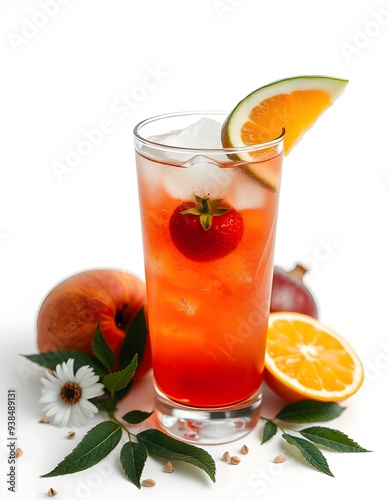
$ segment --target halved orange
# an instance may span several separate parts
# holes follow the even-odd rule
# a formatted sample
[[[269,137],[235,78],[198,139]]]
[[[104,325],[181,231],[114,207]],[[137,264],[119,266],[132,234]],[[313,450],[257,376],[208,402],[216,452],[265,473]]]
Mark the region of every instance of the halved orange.
[[[265,361],[265,380],[268,386],[277,394],[289,402],[305,399],[312,399],[320,401],[342,401],[357,392],[363,382],[364,376],[363,366],[359,358],[349,343],[336,332],[323,324],[316,319],[300,313],[286,312],[270,313],[269,317]]]
[[[241,147],[264,143],[278,138],[285,129],[284,152],[286,156],[325,110],[332,105],[335,101],[344,91],[349,81],[343,79],[321,76],[298,76],[276,81],[260,88],[251,93],[239,102],[229,115],[223,125],[222,132],[222,142],[224,147]],[[278,175],[273,176],[271,171],[263,173],[259,167],[258,172],[254,166],[254,170],[250,172],[266,185],[276,191]],[[250,156],[241,159],[250,160]]]

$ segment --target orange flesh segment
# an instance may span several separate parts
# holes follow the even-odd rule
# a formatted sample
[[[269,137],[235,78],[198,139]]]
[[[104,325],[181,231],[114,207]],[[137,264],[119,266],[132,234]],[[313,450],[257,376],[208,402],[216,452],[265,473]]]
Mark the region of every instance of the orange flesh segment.
[[[333,338],[325,332],[310,324],[296,321],[292,322],[278,321],[270,327],[276,330],[276,336],[269,331],[268,342],[268,352],[279,370],[287,376],[299,382],[302,386],[319,391],[324,390],[331,392],[342,390],[353,382],[353,375],[355,368],[354,360],[337,339]]]
[[[247,145],[251,145],[269,141],[274,139],[280,135],[282,128],[286,128],[285,145],[285,154],[288,154],[291,147],[304,131],[310,128],[324,109],[331,105],[331,97],[328,92],[321,90],[297,90],[287,94],[279,94],[266,99],[252,109],[249,116],[250,120],[243,125],[241,132],[242,141]]]

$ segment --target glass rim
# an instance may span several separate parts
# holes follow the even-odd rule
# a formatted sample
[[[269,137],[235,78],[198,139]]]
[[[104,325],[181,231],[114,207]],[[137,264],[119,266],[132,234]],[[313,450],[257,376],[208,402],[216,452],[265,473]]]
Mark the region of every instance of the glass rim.
[[[195,154],[227,154],[248,153],[257,151],[260,149],[267,149],[279,145],[284,139],[286,131],[284,127],[283,127],[279,136],[269,141],[255,144],[235,147],[224,147],[212,148],[206,147],[202,148],[186,147],[170,145],[156,142],[143,137],[140,133],[141,128],[151,123],[164,119],[187,116],[206,115],[213,115],[228,116],[230,112],[221,110],[191,110],[187,111],[181,111],[156,115],[152,116],[141,121],[134,127],[133,132],[134,138],[145,146],[157,148],[161,150]]]

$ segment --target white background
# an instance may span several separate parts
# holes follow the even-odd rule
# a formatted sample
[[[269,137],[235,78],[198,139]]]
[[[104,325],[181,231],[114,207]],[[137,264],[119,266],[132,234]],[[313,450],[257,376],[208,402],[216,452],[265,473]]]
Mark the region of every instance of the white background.
[[[320,3],[309,0],[126,0],[0,0],[0,302],[1,368],[0,419],[0,498],[45,498],[49,487],[59,490],[58,499],[157,498],[182,499],[189,494],[209,500],[364,498],[387,499],[387,428],[380,424],[388,389],[389,357],[389,329],[387,319],[389,164],[387,153],[389,6],[388,0],[329,0]],[[213,484],[203,472],[179,466],[173,475],[162,474],[160,461],[149,459],[143,477],[154,477],[157,487],[139,491],[123,477],[115,453],[99,467],[76,475],[50,479],[37,477],[54,467],[76,443],[66,439],[67,430],[36,424],[41,415],[39,370],[18,354],[35,352],[35,317],[41,300],[51,287],[72,273],[95,267],[121,268],[142,276],[143,266],[132,140],[133,125],[149,115],[192,108],[230,109],[251,90],[277,79],[302,74],[324,74],[350,79],[346,92],[285,160],[275,262],[287,268],[299,261],[311,267],[307,282],[318,299],[322,321],[346,337],[364,360],[367,380],[360,392],[345,403],[347,410],[330,425],[343,431],[374,453],[349,455],[326,452],[335,479],[318,473],[301,462],[277,438],[260,447],[262,423],[247,438],[227,446],[206,447],[218,463],[217,483]],[[11,387],[18,391],[18,445],[25,451],[17,466],[17,494],[6,492],[6,390]],[[85,134],[99,127],[104,129],[100,143],[91,147],[79,162],[61,173],[52,166],[66,163],[66,154],[85,140]],[[150,379],[145,379],[128,404],[143,410],[151,407]],[[219,460],[225,448],[235,455],[245,441],[251,452],[235,468]],[[283,403],[268,392],[262,412],[270,417]],[[280,451],[288,455],[288,461],[276,467],[271,461]]]

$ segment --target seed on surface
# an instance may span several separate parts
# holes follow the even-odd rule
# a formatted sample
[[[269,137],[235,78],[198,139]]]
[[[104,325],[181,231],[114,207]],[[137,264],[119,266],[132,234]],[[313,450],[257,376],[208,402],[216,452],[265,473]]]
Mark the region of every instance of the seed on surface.
[[[152,479],[149,478],[147,479],[142,480],[141,485],[147,487],[154,487],[156,484],[156,482]]]
[[[287,459],[286,455],[280,454],[278,455],[274,458],[274,463],[282,463],[286,461]]]
[[[50,423],[50,419],[47,417],[42,417],[39,421],[39,423],[48,424]]]
[[[239,457],[237,456],[232,456],[230,459],[230,463],[234,465],[236,465],[240,463],[241,461]]]
[[[16,458],[20,458],[23,454],[24,453],[22,449],[18,447],[19,448],[16,448],[15,452],[15,456]]]
[[[247,445],[244,444],[241,449],[240,451],[243,455],[247,455],[249,452],[249,447],[248,449]]]
[[[169,460],[165,465],[163,469],[163,472],[170,473],[174,472],[174,468],[171,462]]]
[[[227,450],[226,452],[224,452],[222,456],[222,460],[226,462],[229,462],[230,458],[230,454]]]
[[[53,496],[57,495],[58,492],[55,489],[51,488],[48,491],[48,495],[49,497],[53,497]]]
[[[74,439],[76,434],[75,433],[74,431],[69,431],[68,434],[68,439]]]

